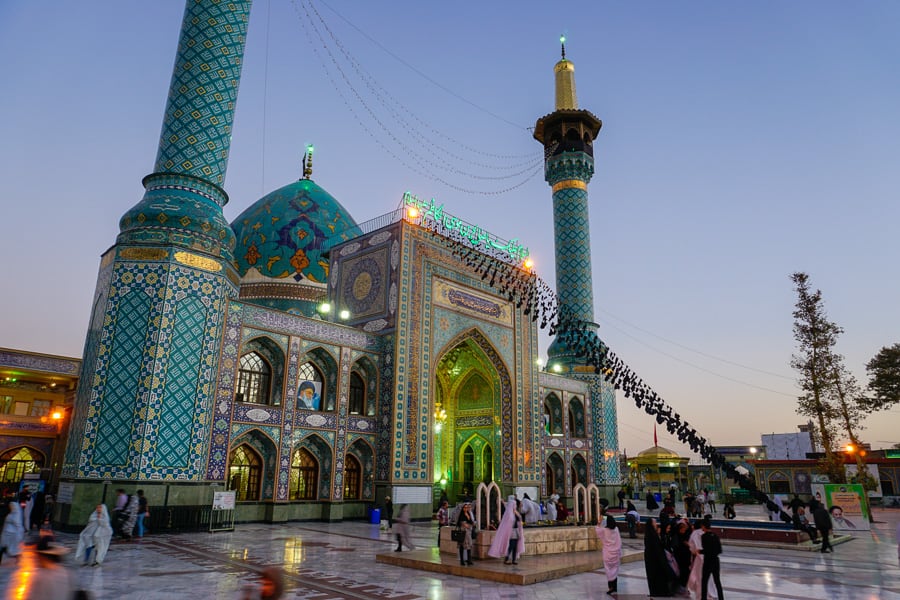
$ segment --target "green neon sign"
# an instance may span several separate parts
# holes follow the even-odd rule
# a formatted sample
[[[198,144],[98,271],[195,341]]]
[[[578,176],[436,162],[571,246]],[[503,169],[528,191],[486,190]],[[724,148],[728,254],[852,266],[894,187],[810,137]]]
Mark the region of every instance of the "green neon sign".
[[[455,232],[465,241],[475,248],[483,247],[489,250],[494,250],[504,253],[515,263],[519,263],[525,260],[529,255],[529,250],[521,245],[517,239],[505,241],[477,226],[468,223],[445,212],[443,204],[438,205],[433,198],[426,201],[407,191],[403,195],[403,203],[407,206],[415,207],[420,213],[419,217],[423,223],[429,224],[432,230],[443,229],[450,232]]]

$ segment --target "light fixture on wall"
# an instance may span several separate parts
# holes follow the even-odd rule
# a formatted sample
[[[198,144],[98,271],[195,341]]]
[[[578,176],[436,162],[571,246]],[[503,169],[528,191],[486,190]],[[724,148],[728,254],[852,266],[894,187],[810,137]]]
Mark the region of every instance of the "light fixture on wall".
[[[438,401],[435,406],[435,432],[440,433],[444,424],[448,417],[447,411],[443,408],[441,403],[442,402]]]

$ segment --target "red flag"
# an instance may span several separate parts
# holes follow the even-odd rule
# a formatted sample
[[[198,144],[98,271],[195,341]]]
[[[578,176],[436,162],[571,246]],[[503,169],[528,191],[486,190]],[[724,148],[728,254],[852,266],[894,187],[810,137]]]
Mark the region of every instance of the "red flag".
[[[657,426],[655,422],[654,424],[654,446],[658,446],[657,430]]]

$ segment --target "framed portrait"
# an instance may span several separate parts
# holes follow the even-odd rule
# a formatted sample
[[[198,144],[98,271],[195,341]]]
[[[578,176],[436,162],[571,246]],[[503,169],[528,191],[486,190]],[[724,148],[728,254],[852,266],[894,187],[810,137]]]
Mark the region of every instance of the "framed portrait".
[[[321,382],[307,380],[303,380],[298,384],[297,401],[297,409],[312,410],[317,411],[321,409]]]

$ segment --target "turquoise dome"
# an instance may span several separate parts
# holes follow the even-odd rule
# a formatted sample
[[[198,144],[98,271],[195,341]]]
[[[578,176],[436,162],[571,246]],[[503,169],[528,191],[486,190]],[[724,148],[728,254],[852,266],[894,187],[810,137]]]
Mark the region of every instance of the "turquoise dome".
[[[256,269],[264,278],[294,282],[326,284],[328,275],[328,262],[324,256],[325,242],[333,238],[346,240],[358,234],[357,223],[337,200],[310,179],[301,179],[266,195],[243,212],[231,224],[236,236],[235,260],[240,276],[244,277],[252,269]]]

